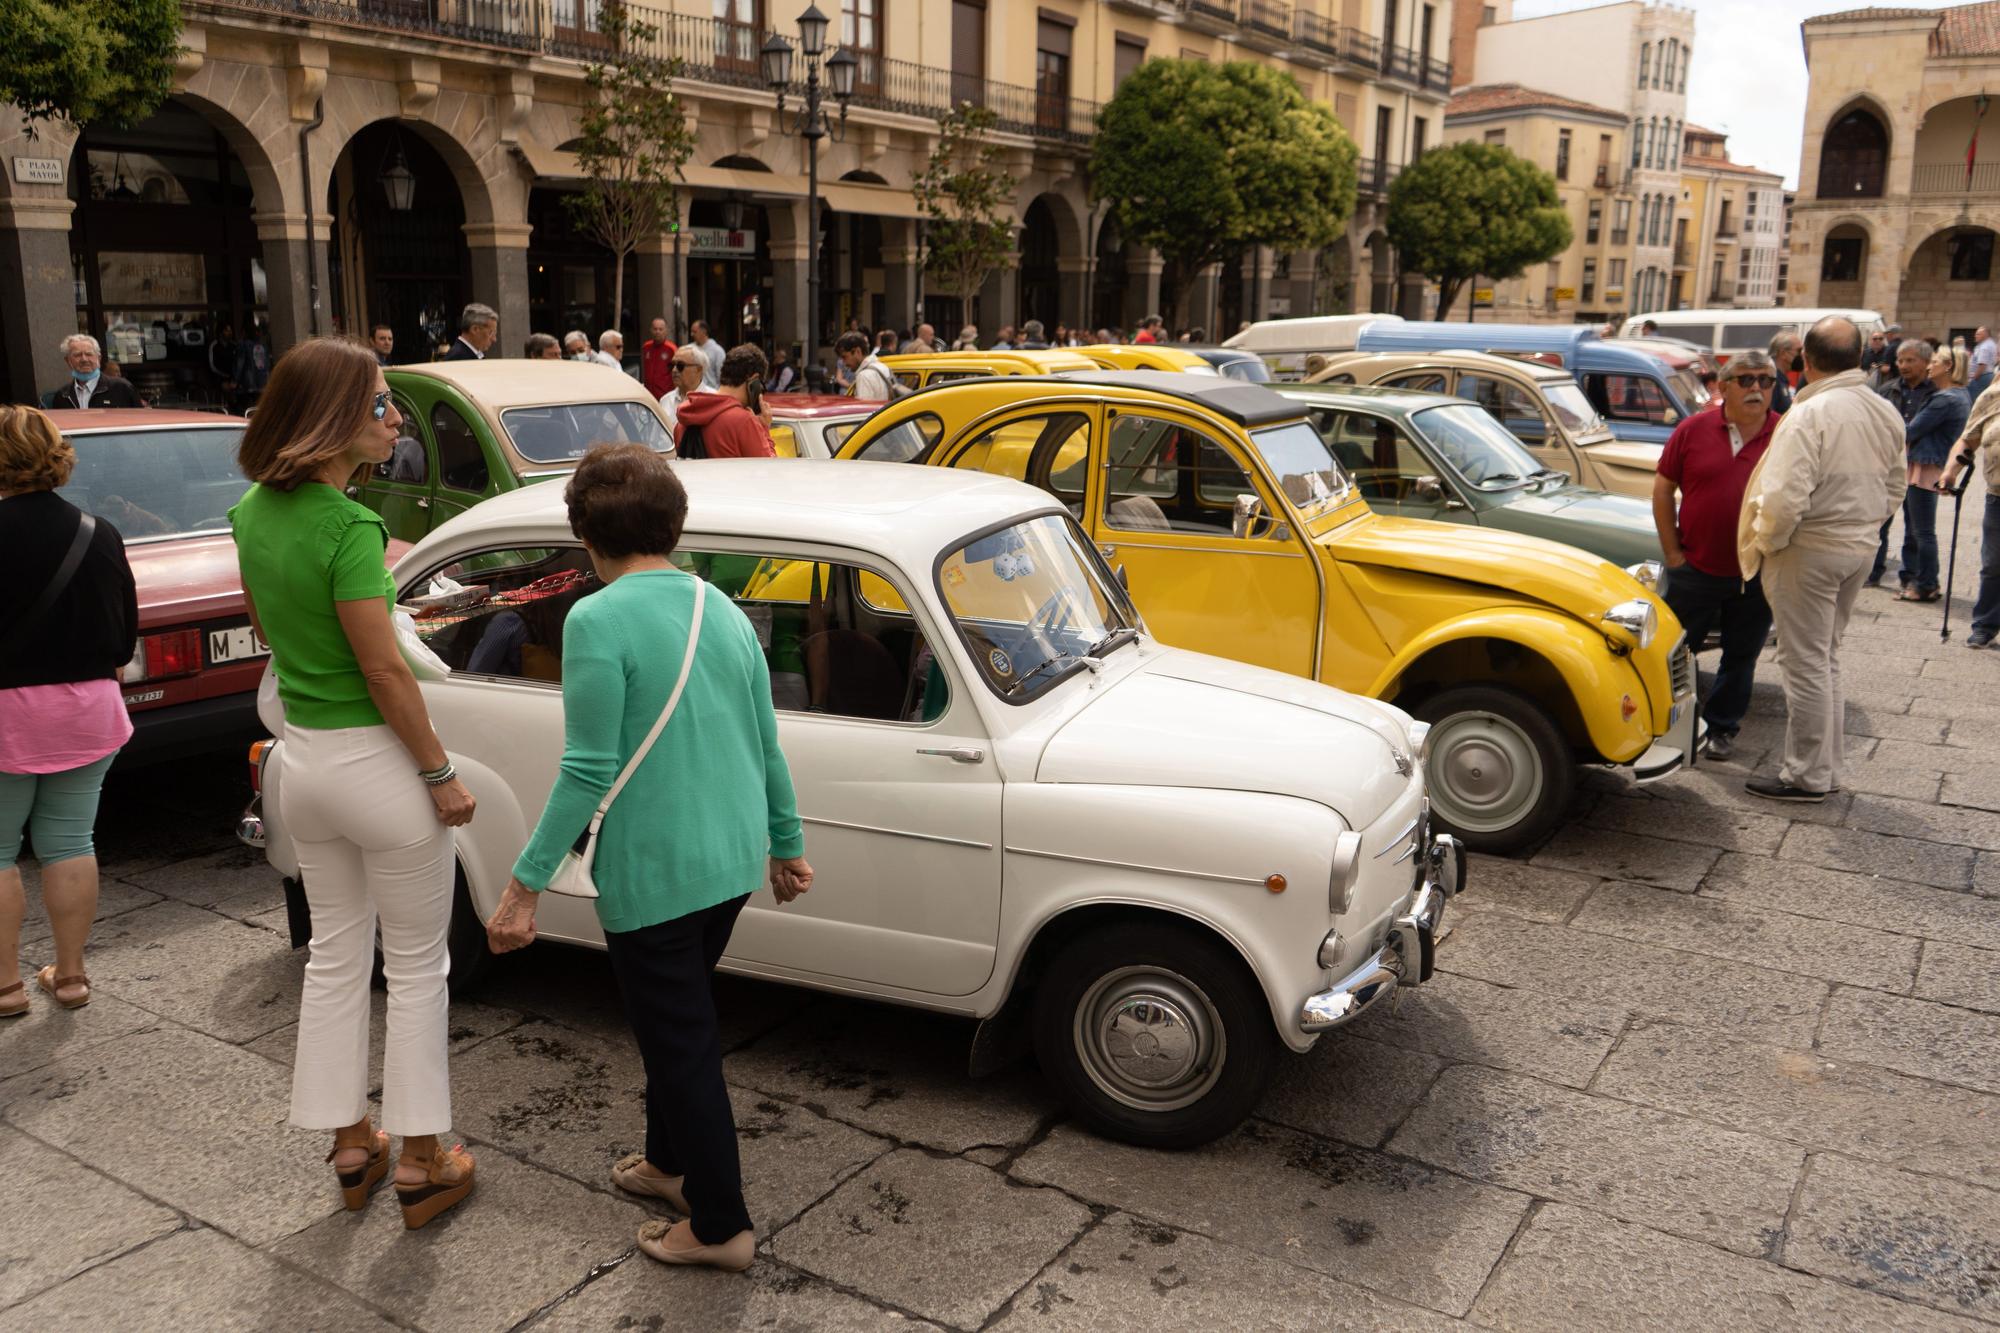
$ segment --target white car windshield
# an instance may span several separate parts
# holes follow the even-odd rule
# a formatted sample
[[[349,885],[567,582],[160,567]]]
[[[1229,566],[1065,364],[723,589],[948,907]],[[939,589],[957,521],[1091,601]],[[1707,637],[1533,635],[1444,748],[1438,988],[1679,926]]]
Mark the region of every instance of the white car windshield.
[[[1062,515],[1044,515],[987,533],[948,553],[938,567],[938,588],[986,683],[1007,703],[1025,703],[1039,696],[1075,670],[1137,638],[1138,615],[1118,585],[1104,576],[1101,564],[1074,523]]]
[[[1540,386],[1550,407],[1565,430],[1574,437],[1605,432],[1608,427],[1581,389],[1573,380],[1555,382],[1543,381]]]
[[[641,403],[622,401],[515,408],[501,412],[501,423],[521,456],[535,463],[555,463],[579,459],[592,446],[599,443],[640,443],[663,453],[672,447],[670,438],[657,416]]]
[[[90,432],[82,430],[68,437],[78,457],[70,481],[57,492],[75,506],[111,523],[127,541],[230,531],[227,510],[241,498],[248,485],[238,467],[235,454],[244,428],[238,424],[207,427]]]
[[[1513,487],[1544,471],[1543,467],[1508,430],[1482,408],[1469,404],[1431,408],[1415,413],[1412,420],[1440,457],[1470,484],[1486,491]]]

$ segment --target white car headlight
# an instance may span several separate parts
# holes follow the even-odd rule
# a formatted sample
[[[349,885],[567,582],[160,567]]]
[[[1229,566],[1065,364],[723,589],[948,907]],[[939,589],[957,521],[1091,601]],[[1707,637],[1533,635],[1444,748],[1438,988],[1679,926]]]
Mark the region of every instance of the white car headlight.
[[[1649,600],[1641,598],[1631,600],[1615,605],[1603,613],[1601,620],[1627,630],[1635,636],[1641,649],[1649,647],[1655,636],[1658,626],[1657,607]]]
[[[1343,915],[1351,904],[1360,869],[1361,836],[1353,831],[1339,834],[1333,854],[1329,888],[1329,912],[1335,916]]]
[[[1625,571],[1645,588],[1658,590],[1663,572],[1662,561],[1645,560],[1626,567]]]

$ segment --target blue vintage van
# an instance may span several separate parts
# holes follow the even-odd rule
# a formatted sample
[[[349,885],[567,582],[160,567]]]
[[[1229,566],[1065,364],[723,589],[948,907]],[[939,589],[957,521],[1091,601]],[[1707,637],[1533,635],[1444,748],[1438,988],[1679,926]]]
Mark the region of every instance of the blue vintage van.
[[[1357,350],[1368,352],[1422,353],[1426,351],[1465,350],[1530,357],[1569,371],[1618,440],[1663,444],[1679,421],[1706,405],[1709,396],[1697,376],[1687,369],[1678,369],[1652,353],[1600,338],[1590,326],[1383,321],[1364,326],[1357,337]]]

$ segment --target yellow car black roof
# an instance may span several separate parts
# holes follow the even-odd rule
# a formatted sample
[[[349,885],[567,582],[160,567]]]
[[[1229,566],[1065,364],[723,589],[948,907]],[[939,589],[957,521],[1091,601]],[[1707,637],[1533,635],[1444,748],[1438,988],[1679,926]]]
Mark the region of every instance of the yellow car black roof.
[[[1067,372],[1049,376],[1005,376],[1008,387],[1021,388],[1038,382],[1110,388],[1136,388],[1198,404],[1239,425],[1249,427],[1298,420],[1304,415],[1303,408],[1261,385],[1226,379],[1220,376],[1193,375],[1177,371],[1138,371],[1099,370]],[[961,380],[921,389],[916,396],[953,392],[986,380]]]

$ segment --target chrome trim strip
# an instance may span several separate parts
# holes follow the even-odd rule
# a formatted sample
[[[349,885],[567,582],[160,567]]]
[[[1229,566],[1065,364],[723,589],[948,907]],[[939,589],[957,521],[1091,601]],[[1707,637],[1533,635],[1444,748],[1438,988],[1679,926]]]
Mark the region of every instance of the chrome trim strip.
[[[1264,878],[1236,876],[1127,862],[1059,853],[1010,845],[1004,848],[1007,853],[1088,865],[1093,865],[1226,883],[1251,885],[1261,888],[1265,886]]]
[[[1415,833],[1421,821],[1421,815],[1411,819],[1407,825],[1385,843],[1383,847],[1374,854],[1374,859],[1378,859],[1399,847]],[[1408,856],[1407,851],[1404,856],[1400,856],[1394,864],[1398,864]]]
[[[802,823],[932,842],[984,851],[993,849],[992,843],[953,838],[941,836],[802,815],[800,819]]]
[[[1238,547],[1209,548],[1154,542],[1142,540],[1153,530],[1134,530],[1116,529],[1107,525],[1100,529],[1100,539],[1121,548],[1136,547],[1143,549],[1189,552],[1206,555],[1223,554],[1297,559],[1306,560],[1311,558],[1306,553],[1296,550],[1263,551],[1242,549]],[[1233,541],[1250,540],[1239,538],[1227,538]]]

